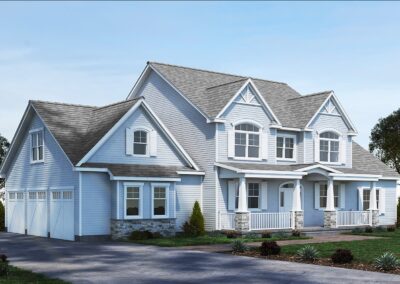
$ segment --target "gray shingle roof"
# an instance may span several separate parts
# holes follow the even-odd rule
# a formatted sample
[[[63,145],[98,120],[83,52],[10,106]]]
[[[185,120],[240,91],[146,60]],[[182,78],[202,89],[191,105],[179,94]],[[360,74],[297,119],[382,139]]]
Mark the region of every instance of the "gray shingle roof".
[[[112,127],[139,99],[134,99],[117,103],[103,107],[86,106],[69,104],[39,101],[31,101],[32,105],[44,122],[73,164],[78,163],[81,159]]]
[[[86,163],[82,165],[82,167],[101,168],[106,168],[110,170],[113,176],[121,176],[126,177],[130,176],[141,177],[179,177],[176,171],[187,171],[192,169],[185,167],[170,166],[150,165],[128,164],[119,164],[97,163]]]

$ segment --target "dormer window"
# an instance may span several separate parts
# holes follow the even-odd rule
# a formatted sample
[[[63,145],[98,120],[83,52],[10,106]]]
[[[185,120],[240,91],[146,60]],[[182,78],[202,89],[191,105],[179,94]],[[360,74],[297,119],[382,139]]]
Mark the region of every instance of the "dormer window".
[[[44,160],[44,144],[43,133],[43,129],[38,129],[40,130],[33,130],[30,132],[31,140],[31,162],[34,163],[43,162]]]
[[[147,155],[148,143],[148,135],[147,131],[142,130],[138,130],[134,132],[133,152],[134,155]]]
[[[320,161],[322,162],[335,163],[339,162],[339,146],[340,144],[339,135],[333,132],[323,132],[325,133],[321,133],[319,137],[320,141]]]
[[[260,128],[252,124],[247,123],[243,123],[235,126],[235,157],[246,158],[260,158],[260,132],[259,134]]]

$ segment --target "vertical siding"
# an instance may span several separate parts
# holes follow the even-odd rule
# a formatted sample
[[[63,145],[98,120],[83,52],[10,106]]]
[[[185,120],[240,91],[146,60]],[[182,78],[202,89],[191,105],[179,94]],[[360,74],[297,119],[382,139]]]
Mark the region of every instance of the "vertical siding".
[[[185,164],[173,147],[151,120],[151,118],[147,115],[142,107],[138,108],[126,122],[122,124],[119,128],[100,148],[89,160],[89,162],[118,163],[129,163],[170,165],[176,165],[180,166]],[[157,157],[145,157],[126,155],[125,142],[126,128],[135,128],[138,127],[144,127],[158,131],[157,146]]]
[[[110,235],[111,204],[111,194],[112,186],[107,173],[90,173],[86,172],[82,174],[82,235]]]
[[[215,161],[215,144],[214,140],[215,132],[215,125],[207,123],[206,119],[161,78],[152,71],[146,81],[138,92],[138,96],[143,96],[147,102],[184,148],[200,167],[205,171],[203,201],[203,208],[206,219],[206,226],[207,230],[211,230],[215,228],[216,207],[215,198],[215,182],[213,161]]]

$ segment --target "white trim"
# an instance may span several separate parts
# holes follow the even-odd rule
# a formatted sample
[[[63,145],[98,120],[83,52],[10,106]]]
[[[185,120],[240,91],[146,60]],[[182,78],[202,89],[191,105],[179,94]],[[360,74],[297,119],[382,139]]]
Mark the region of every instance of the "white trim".
[[[46,187],[36,187],[32,188],[26,188],[26,191],[46,191],[50,188]],[[51,187],[50,189],[52,189]],[[73,187],[72,188],[73,190]]]
[[[139,88],[143,82],[142,81],[143,79],[149,75],[149,70],[152,69],[149,64],[149,62],[148,62],[138,78],[135,83],[128,95],[126,99],[132,99],[131,96],[135,97],[137,92],[140,88]]]
[[[138,219],[142,219],[143,217],[143,199],[144,199],[143,195],[143,191],[144,183],[137,183],[129,182],[125,182],[123,183],[124,191],[124,197],[123,201],[124,203],[124,207],[123,205],[124,210],[123,217],[124,215],[124,220]],[[138,187],[139,189],[139,211],[137,216],[129,216],[126,214],[127,208],[126,209],[127,193],[127,188],[130,187]]]
[[[82,174],[83,173],[79,172],[79,201],[78,205],[79,209],[79,228],[79,233],[78,231],[79,236],[82,236]]]
[[[296,171],[302,172],[307,171],[318,168],[325,169],[323,170],[329,171],[334,173],[343,174],[340,171],[324,165],[318,164],[314,164],[316,165],[313,165],[302,168],[293,171],[298,172]]]
[[[170,218],[169,215],[169,201],[170,183],[151,183],[151,218],[154,219],[163,219]],[[166,199],[165,206],[165,215],[154,215],[154,188],[157,187],[164,187],[165,189],[165,201]]]
[[[61,190],[59,191],[70,190],[74,190],[74,186],[57,186],[55,187],[49,187],[50,192],[51,191],[55,190],[56,191]]]
[[[37,164],[44,163],[45,161],[45,133],[43,127],[40,128],[32,129],[29,131],[29,150],[30,160],[30,164]],[[32,139],[34,134],[39,134],[37,133],[41,133],[42,137],[42,146],[41,144],[42,150],[42,159],[39,159],[39,151],[37,150],[36,149],[39,149],[40,145],[39,145],[38,141],[37,142],[38,144],[35,149],[36,154],[37,156],[37,160],[33,160],[33,141]],[[39,140],[38,137],[37,135],[37,140],[38,140]]]
[[[293,131],[300,132],[304,131],[303,129],[299,128],[286,127],[278,125],[272,124],[271,123],[270,128],[274,128],[285,131]],[[312,131],[311,129],[310,131]]]
[[[127,177],[123,176],[113,176],[109,179],[112,180],[117,180],[136,181],[179,181],[177,182],[181,181],[181,178],[177,178],[159,177],[139,177],[131,176]]]
[[[152,130],[153,132],[153,129],[151,129],[145,126],[139,126],[137,127],[129,129],[132,131],[133,137],[132,146],[131,144],[132,150],[132,156],[135,157],[150,157],[150,135],[149,135]],[[135,142],[134,139],[134,135],[136,131],[142,131],[146,132],[146,153],[144,154],[135,154],[134,151],[134,146]],[[141,142],[140,144],[142,144]]]
[[[248,123],[246,124],[251,124],[255,125],[260,128],[259,132],[264,128],[262,124],[255,120],[249,119],[239,119],[232,123],[233,128],[238,125]]]
[[[395,180],[400,181],[400,177],[385,177],[383,176],[379,178],[382,180]]]
[[[233,151],[234,156],[229,158],[236,160],[263,161],[262,155],[263,147],[263,137],[264,133],[262,124],[254,120],[248,119],[241,119],[232,123],[232,130],[230,130],[233,134],[233,138],[228,135],[228,139],[233,139],[233,141],[228,141],[228,149],[229,147],[229,143],[232,143]],[[258,152],[258,157],[249,157],[249,147],[251,147],[249,144],[249,134],[258,135],[259,139]],[[245,147],[245,157],[236,156],[236,133],[241,133],[246,135],[246,144],[237,144],[240,146]],[[258,132],[253,131],[243,130],[236,130],[236,126],[240,125],[243,124],[249,124],[258,127]]]
[[[215,194],[214,192],[215,198],[215,228],[216,230],[220,229],[219,218],[219,201],[218,194],[219,184],[218,170],[215,166],[214,168],[215,188]],[[215,140],[214,138],[215,144],[215,161],[219,160],[219,125],[215,123]],[[228,134],[228,138],[229,140],[229,136]]]
[[[106,168],[98,168],[82,167],[74,167],[73,169],[74,171],[83,172],[106,172],[110,174],[111,176],[111,172]]]
[[[205,174],[205,172],[201,171],[177,171],[177,174],[180,175],[199,175],[204,176]]]
[[[275,143],[276,149],[276,160],[279,161],[289,161],[296,162],[297,160],[297,135],[290,134],[284,133],[278,133],[275,135],[276,141],[276,145]],[[293,158],[288,158],[278,157],[277,154],[277,148],[278,148],[277,144],[277,140],[279,137],[283,138],[292,138],[293,140]],[[286,144],[285,139],[284,140],[283,142],[282,155],[285,156]]]
[[[117,190],[116,195],[117,193],[116,202],[117,200],[116,209],[116,218],[117,220],[120,219],[120,182],[118,181],[116,181],[116,188],[117,186],[116,192]]]

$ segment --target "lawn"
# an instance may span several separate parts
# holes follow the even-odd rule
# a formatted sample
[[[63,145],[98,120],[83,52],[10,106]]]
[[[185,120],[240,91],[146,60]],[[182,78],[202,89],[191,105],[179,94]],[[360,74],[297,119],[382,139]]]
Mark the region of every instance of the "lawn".
[[[12,266],[10,266],[9,274],[7,278],[3,277],[0,277],[0,283],[35,283],[56,284],[63,284],[68,283],[61,280],[49,278],[41,274],[34,273],[30,271],[25,270]]]
[[[340,248],[345,249],[350,249],[354,256],[355,261],[363,263],[372,263],[376,257],[382,255],[386,251],[390,251],[400,258],[400,230],[396,230],[395,232],[378,232],[378,231],[371,233],[356,233],[362,235],[383,237],[383,239],[343,242],[336,242],[316,244],[312,244],[320,253],[320,257],[330,257],[336,249]],[[282,247],[282,253],[292,255],[296,254],[299,249],[305,245],[288,245]]]
[[[281,236],[273,236],[270,238],[258,238],[252,237],[232,238],[228,238],[224,235],[219,235],[215,236],[205,235],[206,236],[192,237],[167,237],[155,239],[139,240],[129,240],[129,242],[151,245],[166,247],[174,247],[189,246],[200,245],[223,244],[230,244],[235,240],[240,239],[246,242],[254,242],[276,240],[304,239],[306,239],[309,237],[303,237]]]

